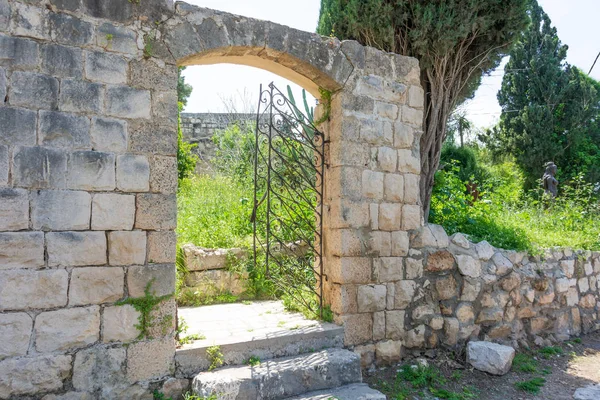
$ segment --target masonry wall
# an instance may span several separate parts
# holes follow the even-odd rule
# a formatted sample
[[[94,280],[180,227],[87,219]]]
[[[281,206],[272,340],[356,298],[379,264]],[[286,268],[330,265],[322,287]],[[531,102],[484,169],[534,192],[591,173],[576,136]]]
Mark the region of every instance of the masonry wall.
[[[164,301],[154,314],[156,323],[148,336],[138,340],[138,313],[131,305],[117,306],[119,299],[142,297],[149,281],[155,296],[170,295],[175,289],[176,167],[177,67],[173,64],[144,59],[144,35],[150,32],[152,21],[165,19],[171,12],[167,6],[146,4],[143,10],[127,1],[84,1],[80,0],[24,1],[0,0],[0,399],[68,392],[75,398],[135,399],[146,392],[147,382],[170,374],[174,369],[174,344],[175,301]]]

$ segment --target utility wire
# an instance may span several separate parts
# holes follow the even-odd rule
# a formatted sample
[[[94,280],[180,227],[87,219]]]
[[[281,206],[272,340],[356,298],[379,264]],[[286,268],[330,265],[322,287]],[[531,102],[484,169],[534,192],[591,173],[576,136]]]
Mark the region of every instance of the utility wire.
[[[599,52],[594,61],[588,73],[588,75],[590,75],[597,61],[600,56],[600,52]]]

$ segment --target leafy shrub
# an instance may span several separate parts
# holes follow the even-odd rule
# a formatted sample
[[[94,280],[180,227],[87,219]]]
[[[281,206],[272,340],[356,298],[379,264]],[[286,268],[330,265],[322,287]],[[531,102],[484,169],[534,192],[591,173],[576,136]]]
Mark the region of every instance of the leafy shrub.
[[[183,135],[181,129],[180,113],[182,109],[183,105],[180,101],[178,104],[178,132],[177,155],[178,173],[178,177],[180,180],[191,176],[195,169],[198,158],[192,151],[197,145],[188,143],[183,140]]]

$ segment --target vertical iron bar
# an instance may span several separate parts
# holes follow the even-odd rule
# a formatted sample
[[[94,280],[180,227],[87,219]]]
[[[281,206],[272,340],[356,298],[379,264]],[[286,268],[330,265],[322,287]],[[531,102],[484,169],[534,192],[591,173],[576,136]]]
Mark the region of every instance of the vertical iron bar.
[[[262,85],[261,83],[259,93],[259,102],[257,107],[257,111],[255,131],[254,167],[254,207],[252,212],[253,222],[253,248],[254,266],[254,270],[257,270],[257,229],[258,207],[257,191],[258,189],[258,173],[259,151],[259,136],[260,132],[259,128],[260,118],[260,110],[262,94]]]
[[[273,89],[274,85],[272,82],[269,86],[270,90],[269,107],[269,119],[268,142],[268,155],[267,160],[268,164],[267,169],[267,203],[266,226],[266,253],[265,257],[266,267],[266,275],[270,276],[269,261],[269,257],[271,249],[270,238],[271,231],[270,233],[271,195],[270,197],[271,189],[271,170],[272,166],[271,153],[272,148],[273,110]]]
[[[315,137],[321,137],[321,148],[320,163],[319,167],[320,171],[320,189],[318,197],[320,201],[319,229],[319,277],[318,277],[320,286],[319,291],[319,308],[320,318],[323,319],[323,278],[324,274],[323,261],[323,230],[324,202],[324,178],[325,170],[324,172],[325,144],[325,137],[320,131],[314,132]]]

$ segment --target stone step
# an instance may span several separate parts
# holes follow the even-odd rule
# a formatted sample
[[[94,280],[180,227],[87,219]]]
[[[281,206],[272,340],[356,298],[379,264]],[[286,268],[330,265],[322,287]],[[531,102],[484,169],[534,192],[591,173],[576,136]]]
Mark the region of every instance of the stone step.
[[[331,389],[350,384],[358,383],[362,381],[360,362],[360,358],[356,353],[342,349],[329,349],[297,356],[266,361],[255,367],[247,366],[229,367],[210,372],[202,372],[195,377],[192,384],[192,390],[196,395],[207,397],[215,394],[219,400],[279,400],[308,393],[312,391]]]
[[[260,334],[255,334],[251,332],[241,333],[237,335],[218,339],[211,338],[194,342],[177,349],[175,358],[177,367],[177,376],[190,378],[200,372],[208,370],[211,363],[207,355],[207,349],[212,346],[220,346],[220,350],[223,354],[223,366],[244,365],[251,356],[257,357],[262,361],[268,360],[278,357],[287,357],[329,348],[342,348],[344,333],[343,327],[333,324],[313,321],[314,324],[293,329],[282,330]]]
[[[340,400],[386,400],[386,396],[382,393],[376,390],[372,389],[366,384],[351,384],[332,389],[317,391],[304,394],[296,397],[289,398],[286,400],[329,400],[333,399]]]

